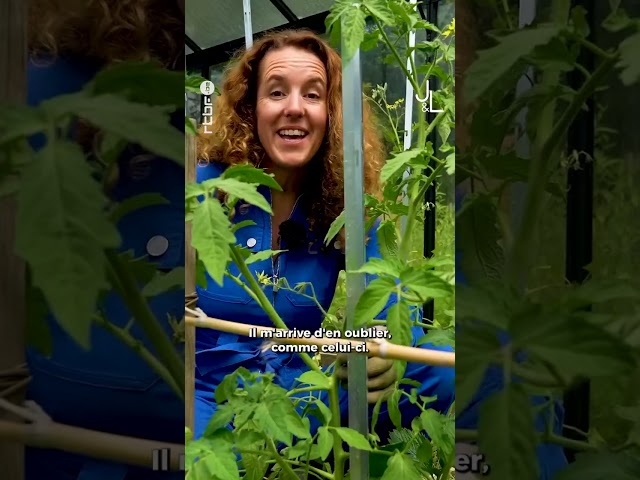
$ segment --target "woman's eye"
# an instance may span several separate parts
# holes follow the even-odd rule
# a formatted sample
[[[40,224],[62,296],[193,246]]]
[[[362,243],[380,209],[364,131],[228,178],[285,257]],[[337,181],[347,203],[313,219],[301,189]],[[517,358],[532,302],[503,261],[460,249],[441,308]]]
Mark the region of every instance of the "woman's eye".
[[[311,93],[307,94],[308,97],[314,99],[319,99],[320,97],[320,95],[316,93]]]
[[[283,92],[279,91],[275,91],[270,94],[273,96],[280,96],[284,95]]]

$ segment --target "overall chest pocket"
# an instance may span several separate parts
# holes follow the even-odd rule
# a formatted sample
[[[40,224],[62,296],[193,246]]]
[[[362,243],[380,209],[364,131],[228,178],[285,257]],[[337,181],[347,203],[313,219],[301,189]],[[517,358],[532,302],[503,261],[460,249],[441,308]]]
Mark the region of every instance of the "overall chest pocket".
[[[143,361],[136,352],[99,326],[92,326],[91,350],[87,352],[80,348],[58,325],[54,318],[49,317],[48,321],[52,338],[53,354],[50,358],[30,348],[28,356],[29,364],[34,376],[32,387],[35,397],[51,395],[52,391],[74,391],[82,398],[92,395],[109,401],[114,404],[122,398],[118,393],[155,391],[160,397],[170,392],[158,374]],[[154,264],[158,270],[169,271],[184,265],[184,209],[176,202],[137,209],[123,216],[117,226],[122,239],[119,251],[129,252],[136,258],[144,259]],[[148,299],[149,307],[167,335],[171,338],[174,332],[167,318],[181,318],[184,311],[184,289],[174,289]],[[99,306],[109,322],[122,328],[130,322],[131,314],[117,293],[109,292]],[[140,340],[149,349],[151,344],[137,324],[129,329],[133,337]],[[62,397],[51,396],[51,402],[58,402]],[[183,347],[176,345],[178,352]],[[63,410],[68,407],[55,407]]]
[[[318,302],[325,310],[329,308],[333,299],[340,268],[339,259],[335,253],[321,253],[311,249],[287,252],[284,262],[283,275],[289,284],[293,288],[302,283],[307,284],[300,288],[301,294],[295,291],[285,291],[284,296],[287,300],[289,306],[298,308],[303,307],[318,309],[316,301],[311,297],[315,296]]]

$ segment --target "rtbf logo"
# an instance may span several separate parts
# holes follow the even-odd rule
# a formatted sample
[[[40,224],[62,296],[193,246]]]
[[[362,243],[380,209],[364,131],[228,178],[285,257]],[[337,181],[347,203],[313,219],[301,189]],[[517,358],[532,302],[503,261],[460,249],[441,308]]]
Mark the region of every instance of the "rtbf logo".
[[[211,95],[215,92],[215,88],[213,82],[209,81],[205,81],[201,83],[200,88],[201,93],[204,95],[204,107],[202,117],[203,119],[204,133],[213,133],[209,129],[213,122],[213,108],[212,104]]]

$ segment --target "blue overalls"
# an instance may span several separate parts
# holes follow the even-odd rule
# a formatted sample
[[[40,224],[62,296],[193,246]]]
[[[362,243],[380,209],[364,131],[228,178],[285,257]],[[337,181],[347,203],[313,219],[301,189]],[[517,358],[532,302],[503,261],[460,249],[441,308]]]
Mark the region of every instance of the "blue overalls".
[[[53,353],[49,359],[31,347],[27,351],[27,359],[32,378],[26,397],[35,401],[57,422],[116,434],[182,444],[184,428],[184,402],[128,347],[100,327],[94,326],[91,333],[91,350],[85,353],[50,317],[46,320],[52,333]],[[110,195],[117,201],[143,193],[159,193],[169,200],[168,204],[143,208],[126,215],[118,225],[122,241],[121,251],[133,250],[136,257],[147,256],[161,269],[168,271],[184,264],[184,169],[171,161],[153,156],[131,145],[120,158],[120,178]],[[184,472],[164,473],[151,471],[153,453],[149,451],[149,469],[136,468],[52,450],[26,448],[26,480],[101,480],[148,479],[176,480],[184,478]],[[83,58],[66,58],[45,67],[28,64],[28,103],[34,106],[49,98],[78,91],[93,77],[100,67],[91,65]],[[150,305],[156,317],[162,321],[166,332],[172,334],[167,317],[182,318],[184,311],[184,290],[175,290],[151,299]],[[129,322],[130,314],[117,295],[110,292],[102,304],[107,318],[122,328]],[[173,119],[174,127],[182,129],[182,111]],[[131,332],[136,338],[146,339],[138,327],[134,327]],[[33,138],[32,144],[36,149],[42,146],[42,138]]]
[[[456,429],[470,429],[474,430],[478,428],[480,409],[485,399],[504,388],[504,374],[501,368],[493,366],[487,369],[475,395],[463,411],[459,411],[456,415]],[[554,444],[542,444],[537,447],[537,456],[540,474],[539,480],[550,480],[568,464],[562,447]],[[553,432],[561,435],[564,419],[564,409],[560,403],[554,403],[554,411]],[[535,418],[535,430],[540,433],[545,432],[548,416],[544,413],[538,413]],[[534,407],[542,405],[547,402],[547,398],[540,396],[532,396],[531,403]],[[464,273],[456,267],[456,283],[462,285],[467,283]],[[503,331],[499,338],[500,345],[506,345],[509,341],[509,336]],[[464,195],[456,193],[456,211],[461,207]],[[490,466],[491,460],[487,458],[487,465]],[[459,252],[455,256],[460,257]],[[459,327],[456,333],[460,331]]]
[[[216,409],[214,390],[224,377],[242,366],[252,371],[276,373],[276,383],[289,391],[297,378],[308,368],[296,354],[261,352],[261,340],[198,327],[196,331],[196,379],[194,436],[200,438]],[[292,248],[279,256],[274,270],[271,259],[251,264],[249,270],[283,278],[292,286],[300,282],[312,282],[316,298],[325,311],[331,304],[340,270],[344,268],[344,255],[339,248],[329,248],[327,252],[321,252],[322,240],[308,235],[303,247]],[[207,287],[197,287],[198,306],[210,317],[260,326],[274,326],[257,303],[240,287],[225,277],[222,287],[207,276]],[[313,300],[288,290],[278,289],[275,293],[269,285],[264,291],[289,329],[316,331],[322,324],[322,313]],[[404,376],[422,382],[418,394],[439,397],[431,407],[443,412],[452,404],[454,396],[454,369],[409,363]],[[237,209],[233,222],[252,220],[256,225],[243,227],[236,232],[237,243],[257,252],[271,248],[272,234],[271,216],[257,207],[242,203]],[[216,162],[198,166],[196,172],[197,182],[218,177],[226,167]],[[393,429],[385,403],[382,407],[376,431],[384,443],[388,434]],[[400,406],[404,424],[410,428],[411,421],[420,411],[403,396]],[[309,232],[303,204],[300,198],[294,207],[290,220],[304,227],[303,231]],[[366,250],[366,258],[380,257],[374,230],[371,230]],[[341,410],[344,418],[347,410],[347,391],[340,389]],[[413,346],[424,333],[420,327],[413,327]],[[271,204],[270,189],[261,187],[259,190]],[[378,317],[385,319],[387,309],[395,302],[392,298]],[[445,350],[451,349],[424,344],[421,348]],[[238,268],[231,262],[230,267],[232,275],[238,275]],[[319,425],[311,418],[312,432]],[[281,249],[286,250],[290,247],[283,241]]]

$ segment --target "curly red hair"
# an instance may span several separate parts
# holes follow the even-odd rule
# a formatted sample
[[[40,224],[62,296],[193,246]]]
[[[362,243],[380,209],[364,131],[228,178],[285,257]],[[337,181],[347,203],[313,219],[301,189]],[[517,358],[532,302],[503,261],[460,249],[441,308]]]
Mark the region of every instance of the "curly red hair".
[[[28,43],[30,55],[35,58],[42,57],[49,58],[61,55],[73,55],[85,58],[91,58],[103,64],[124,61],[155,61],[166,67],[182,67],[184,59],[184,46],[182,41],[184,33],[184,17],[176,0],[28,0]]]
[[[315,54],[324,64],[327,74],[327,97],[328,121],[324,144],[310,164],[311,174],[306,176],[312,180],[304,188],[309,214],[310,228],[323,235],[344,207],[342,87],[342,65],[340,56],[329,44],[314,33],[306,30],[287,30],[268,34],[255,41],[251,48],[238,52],[225,73],[220,95],[216,101],[212,133],[199,132],[197,146],[197,158],[201,161],[214,161],[229,165],[248,163],[258,167],[266,154],[258,139],[255,112],[255,105],[258,83],[258,67],[267,52],[288,47],[300,48]],[[363,105],[363,132],[364,182],[365,192],[380,197],[379,173],[384,161],[384,150],[371,109],[365,101]]]

